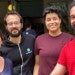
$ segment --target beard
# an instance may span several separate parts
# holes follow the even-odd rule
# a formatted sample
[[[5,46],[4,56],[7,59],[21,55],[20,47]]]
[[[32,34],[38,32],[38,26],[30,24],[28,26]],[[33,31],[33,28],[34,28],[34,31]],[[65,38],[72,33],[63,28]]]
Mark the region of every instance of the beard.
[[[75,34],[75,24],[71,26],[71,31],[74,36]]]
[[[10,33],[7,29],[8,36],[14,37],[18,37],[20,34],[21,36],[22,30],[19,30],[15,29],[19,32],[17,33],[12,33],[13,29]]]

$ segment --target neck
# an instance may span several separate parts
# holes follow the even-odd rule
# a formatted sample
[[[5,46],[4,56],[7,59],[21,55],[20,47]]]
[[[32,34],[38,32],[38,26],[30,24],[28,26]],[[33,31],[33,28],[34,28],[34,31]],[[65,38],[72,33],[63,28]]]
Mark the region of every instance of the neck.
[[[17,37],[13,37],[9,36],[9,40],[14,43],[19,44],[21,41],[21,35]]]
[[[61,34],[62,33],[60,29],[59,31],[53,32],[49,32],[49,35],[53,36],[57,36]]]

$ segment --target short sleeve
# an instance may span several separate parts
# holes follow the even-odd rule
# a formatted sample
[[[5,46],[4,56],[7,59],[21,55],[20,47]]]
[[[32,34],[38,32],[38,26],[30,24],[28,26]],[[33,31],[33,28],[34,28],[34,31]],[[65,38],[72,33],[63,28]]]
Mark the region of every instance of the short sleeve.
[[[36,38],[35,43],[34,53],[35,55],[39,55],[39,42],[38,38]]]

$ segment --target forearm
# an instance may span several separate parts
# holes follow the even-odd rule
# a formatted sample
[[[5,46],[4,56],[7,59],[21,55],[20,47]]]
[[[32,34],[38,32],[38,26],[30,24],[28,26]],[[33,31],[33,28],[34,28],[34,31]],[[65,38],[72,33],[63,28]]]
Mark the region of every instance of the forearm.
[[[34,68],[33,75],[38,75],[39,67],[39,65],[35,65]]]
[[[66,73],[66,69],[65,66],[58,64],[57,64],[54,69],[51,73],[50,75],[64,75]]]

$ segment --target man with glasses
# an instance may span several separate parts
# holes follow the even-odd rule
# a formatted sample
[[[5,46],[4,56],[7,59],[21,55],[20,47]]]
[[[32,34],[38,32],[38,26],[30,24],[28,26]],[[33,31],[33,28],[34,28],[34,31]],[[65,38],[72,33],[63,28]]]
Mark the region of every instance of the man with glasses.
[[[5,27],[8,33],[9,37],[8,38],[3,44],[0,50],[1,53],[3,57],[7,57],[8,58],[12,61],[13,65],[13,71],[14,75],[32,75],[33,68],[34,64],[34,56],[33,58],[34,54],[33,56],[34,42],[34,37],[30,35],[24,35],[22,34],[23,22],[22,18],[19,13],[11,11],[12,12],[8,12],[5,17],[4,19],[5,25]]]

